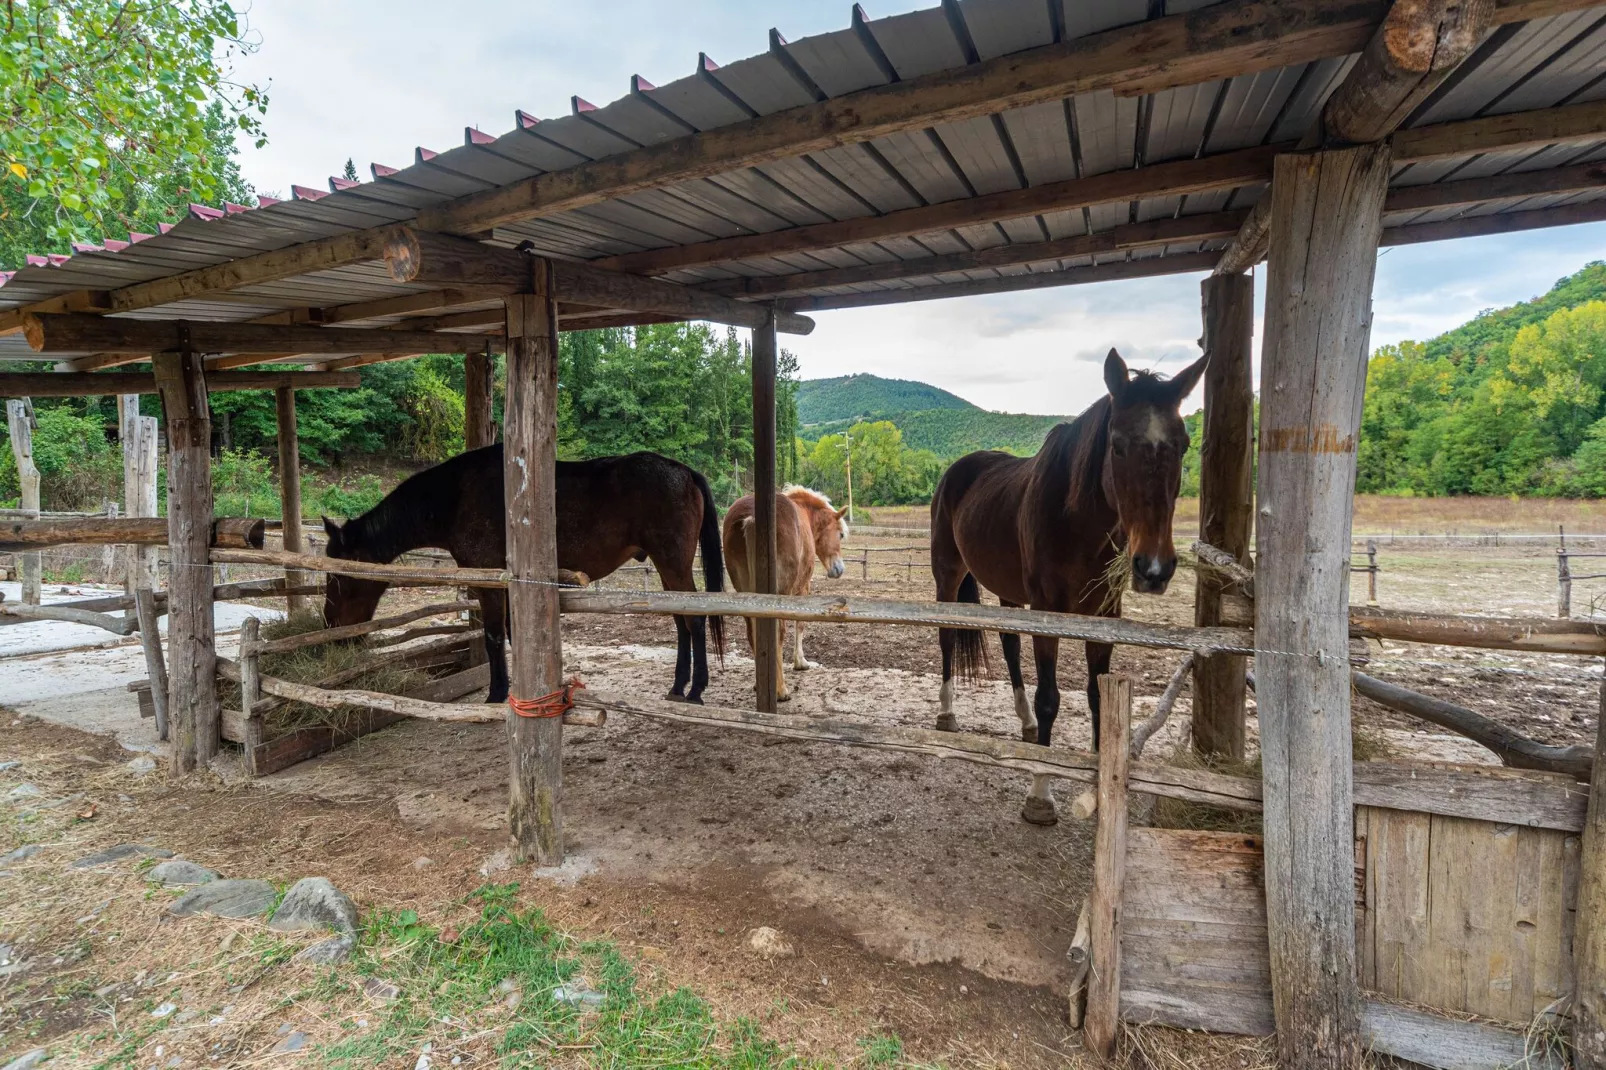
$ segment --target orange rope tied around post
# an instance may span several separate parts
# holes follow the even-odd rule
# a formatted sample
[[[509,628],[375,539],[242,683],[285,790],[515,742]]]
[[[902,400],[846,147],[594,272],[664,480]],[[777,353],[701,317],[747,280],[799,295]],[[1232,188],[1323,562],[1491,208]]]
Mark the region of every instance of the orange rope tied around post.
[[[533,718],[546,718],[561,717],[565,712],[573,707],[573,692],[587,686],[576,676],[571,678],[562,688],[549,694],[533,699],[521,699],[510,696],[507,701],[510,708],[520,717]]]

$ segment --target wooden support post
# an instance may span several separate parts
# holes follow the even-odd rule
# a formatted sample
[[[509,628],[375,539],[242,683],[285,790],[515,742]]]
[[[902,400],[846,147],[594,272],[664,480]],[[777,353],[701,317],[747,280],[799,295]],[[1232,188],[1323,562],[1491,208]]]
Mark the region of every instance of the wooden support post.
[[[131,394],[120,397],[120,434],[122,439],[124,468],[124,515],[131,517],[156,517],[158,513],[158,446],[159,423],[155,417],[147,417],[139,415],[139,395]],[[126,547],[128,571],[124,588],[130,595],[142,587],[153,591],[158,588],[158,551],[156,547],[141,544]]]
[[[158,739],[166,742],[169,738],[169,698],[168,679],[159,630],[159,616],[154,592],[150,587],[140,586],[133,591],[137,625],[146,662]]]
[[[1119,1020],[1121,913],[1126,850],[1129,742],[1133,686],[1129,677],[1106,674],[1099,677],[1101,747],[1099,751],[1093,887],[1089,915],[1091,971],[1087,986],[1084,1041],[1088,1049],[1106,1059],[1113,1057]]]
[[[292,553],[304,552],[298,432],[295,391],[293,387],[281,386],[276,391],[277,438],[281,499],[282,543],[284,551]],[[308,581],[306,574],[297,570],[285,570],[285,581],[288,588],[304,586]],[[286,613],[293,616],[304,608],[306,602],[299,594],[287,597]]]
[[[1603,680],[1587,812],[1580,853],[1573,950],[1576,992],[1572,1010],[1574,1067],[1578,1070],[1606,1070],[1606,679]]]
[[[487,352],[466,354],[464,360],[465,384],[465,450],[472,450],[492,445],[496,442],[493,415],[494,377],[494,358]],[[471,645],[467,658],[467,665],[471,667],[486,663],[488,658],[483,642]],[[468,620],[475,627],[483,627],[479,608],[469,610]],[[467,598],[472,592],[464,588],[461,596]]]
[[[256,760],[258,748],[263,741],[263,719],[260,664],[260,621],[254,615],[242,621],[239,656],[240,710],[244,727],[243,751],[247,772],[254,777],[259,774]]]
[[[1371,318],[1371,291],[1391,154],[1386,143],[1277,157],[1274,171],[1262,378],[1256,536],[1256,674],[1264,784],[1265,876],[1272,983],[1281,1067],[1293,1070],[1358,1067],[1362,1056],[1355,946],[1352,752],[1347,622],[1353,486]]]
[[[1564,525],[1558,525],[1557,569],[1558,573],[1558,618],[1570,618],[1571,575],[1565,540]]]
[[[531,293],[506,298],[508,349],[504,434],[507,537],[508,600],[511,618],[510,696],[514,699],[536,700],[562,687],[556,532],[555,481],[558,321],[550,262],[535,258],[531,264]],[[560,864],[563,860],[561,717],[521,717],[510,705],[507,715],[511,759],[509,821],[519,859],[547,866]]]
[[[755,554],[752,563],[756,593],[777,593],[776,506],[776,447],[775,392],[777,357],[777,337],[773,313],[765,325],[754,329],[752,339],[753,464]],[[778,621],[758,619],[754,623],[756,708],[762,712],[776,712],[780,683],[780,634]]]
[[[168,542],[170,554],[168,659],[173,771],[180,774],[205,766],[219,751],[220,713],[216,689],[213,611],[213,570],[208,558],[213,521],[213,501],[210,474],[210,418],[202,356],[190,349],[179,353],[157,354],[152,361],[167,424],[169,462],[168,479]]]
[[[1210,358],[1205,371],[1199,507],[1201,540],[1232,555],[1240,564],[1248,566],[1253,506],[1253,402],[1252,357],[1254,282],[1247,274],[1225,274],[1211,276],[1202,282],[1203,346]],[[1220,755],[1241,761],[1245,755],[1245,686],[1246,658],[1217,653],[1194,660],[1193,747],[1199,755]],[[1232,584],[1217,570],[1199,569],[1196,581],[1196,625],[1213,626],[1222,622],[1221,595]]]
[[[33,412],[30,398],[7,400],[7,420],[12,449],[18,472],[21,489],[20,507],[37,515],[40,509],[40,474],[33,459],[32,446]],[[18,554],[18,560],[23,602],[30,605],[41,605],[41,555],[36,552]]]

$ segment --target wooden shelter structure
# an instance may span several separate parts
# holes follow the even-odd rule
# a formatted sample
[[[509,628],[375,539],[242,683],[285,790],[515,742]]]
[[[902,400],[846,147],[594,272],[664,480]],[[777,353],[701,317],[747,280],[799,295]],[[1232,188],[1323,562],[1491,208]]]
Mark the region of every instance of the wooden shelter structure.
[[[1250,530],[1252,284],[1244,272],[1269,257],[1259,453],[1255,637],[1264,774],[1266,921],[1280,1058],[1287,1067],[1353,1067],[1362,1049],[1356,960],[1347,635],[1348,533],[1375,255],[1382,246],[1606,220],[1606,6],[1587,0],[949,0],[933,8],[875,21],[856,5],[848,29],[790,43],[773,30],[765,53],[723,67],[701,54],[692,75],[660,88],[636,76],[627,95],[601,108],[574,97],[571,114],[550,121],[519,112],[508,134],[466,129],[462,145],[321,188],[294,186],[290,201],[202,208],[164,232],[33,259],[0,285],[0,359],[57,361],[55,372],[0,376],[0,395],[160,392],[171,446],[171,701],[181,765],[207,761],[218,742],[209,622],[207,392],[254,364],[307,366],[250,385],[280,388],[281,457],[294,470],[294,391],[364,364],[428,352],[465,355],[470,446],[490,441],[488,354],[507,353],[506,444],[514,694],[529,699],[560,689],[553,466],[558,331],[700,318],[753,329],[757,500],[773,489],[775,333],[809,331],[816,311],[1205,271],[1206,424],[1204,538],[1245,559]],[[1578,1066],[1606,1067],[1606,762],[1596,761],[1578,893],[1576,1048]],[[510,715],[511,823],[523,857],[550,864],[562,857],[561,721]],[[1244,654],[1232,646],[1198,659],[1198,735],[1208,750],[1242,752]],[[1201,579],[1198,625],[1220,623],[1220,581]],[[774,709],[760,658],[759,710]]]

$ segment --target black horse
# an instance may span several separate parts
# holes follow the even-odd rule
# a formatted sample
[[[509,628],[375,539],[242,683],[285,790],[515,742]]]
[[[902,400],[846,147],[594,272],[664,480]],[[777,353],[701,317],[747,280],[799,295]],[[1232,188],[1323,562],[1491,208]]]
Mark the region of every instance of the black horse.
[[[724,582],[719,517],[706,479],[694,469],[656,453],[643,453],[556,464],[557,551],[559,567],[600,579],[631,560],[651,559],[667,591],[694,591],[694,556],[700,545],[707,591],[721,592]],[[429,546],[447,550],[460,567],[506,568],[503,449],[500,444],[469,451],[406,479],[369,512],[341,524],[324,517],[330,558],[388,564],[407,551]],[[713,634],[716,652],[724,656],[721,617],[675,617],[679,650],[670,698],[699,703],[708,679],[705,620]],[[325,620],[330,628],[371,620],[387,583],[332,574],[327,577]],[[478,587],[490,670],[489,703],[507,700],[509,681],[503,645],[508,625],[506,592]]]

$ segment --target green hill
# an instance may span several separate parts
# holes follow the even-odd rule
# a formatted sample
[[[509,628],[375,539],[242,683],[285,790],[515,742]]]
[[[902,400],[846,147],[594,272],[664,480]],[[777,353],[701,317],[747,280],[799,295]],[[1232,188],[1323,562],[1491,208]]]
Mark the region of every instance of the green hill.
[[[1049,430],[1069,417],[1030,415],[992,412],[973,407],[968,409],[934,409],[880,413],[875,418],[890,421],[900,429],[904,446],[918,450],[928,450],[945,462],[979,449],[997,449],[1021,455],[1034,453],[1041,445]],[[844,419],[807,426],[802,432],[806,441],[814,441],[828,434],[839,434],[860,420]]]
[[[931,410],[981,410],[970,402],[949,392],[922,382],[882,378],[868,373],[827,379],[806,380],[800,383],[798,398],[798,418],[805,425],[901,412]]]

